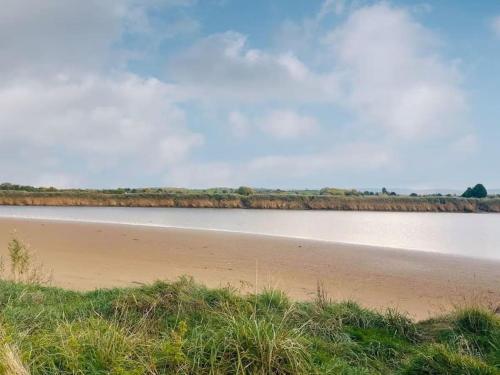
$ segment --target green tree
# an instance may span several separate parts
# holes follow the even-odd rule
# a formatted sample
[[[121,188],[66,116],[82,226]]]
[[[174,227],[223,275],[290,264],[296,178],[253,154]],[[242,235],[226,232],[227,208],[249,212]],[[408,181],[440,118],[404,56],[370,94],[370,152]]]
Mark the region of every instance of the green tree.
[[[253,188],[244,186],[240,186],[236,191],[237,194],[248,196],[249,195],[255,194],[255,190]]]
[[[462,195],[462,197],[469,198],[483,198],[487,197],[487,191],[483,184],[476,184],[473,188],[469,187],[466,190]]]

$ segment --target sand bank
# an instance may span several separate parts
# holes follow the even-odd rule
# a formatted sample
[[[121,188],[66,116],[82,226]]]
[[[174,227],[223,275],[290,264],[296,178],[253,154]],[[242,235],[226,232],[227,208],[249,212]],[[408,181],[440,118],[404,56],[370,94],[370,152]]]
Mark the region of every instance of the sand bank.
[[[182,275],[191,275],[198,281],[212,287],[231,285],[246,291],[272,286],[284,290],[294,299],[313,299],[319,281],[333,299],[351,299],[371,308],[394,307],[407,312],[419,319],[441,312],[464,300],[478,300],[500,303],[500,262],[431,253],[265,236],[222,232],[122,225],[14,219],[1,218],[0,223],[0,254],[6,254],[8,242],[14,229],[17,237],[29,243],[46,269],[53,272],[53,285],[78,290],[120,286],[132,286],[157,280],[173,280]]]

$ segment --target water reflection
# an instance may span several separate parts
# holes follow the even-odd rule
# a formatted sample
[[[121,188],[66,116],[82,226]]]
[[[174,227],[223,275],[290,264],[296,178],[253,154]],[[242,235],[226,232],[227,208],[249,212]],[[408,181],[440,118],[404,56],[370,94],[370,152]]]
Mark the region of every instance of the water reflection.
[[[0,217],[21,217],[151,225],[223,230],[307,238],[332,241],[451,253],[484,258],[493,258],[500,259],[500,214],[414,213],[325,211],[248,210],[236,209],[191,209],[169,208],[119,208],[97,207],[22,207],[0,206]]]

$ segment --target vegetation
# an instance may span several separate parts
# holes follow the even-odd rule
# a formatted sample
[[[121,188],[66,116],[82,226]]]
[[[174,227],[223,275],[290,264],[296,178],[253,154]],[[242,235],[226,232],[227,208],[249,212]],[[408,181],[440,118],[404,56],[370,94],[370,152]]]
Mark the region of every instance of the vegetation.
[[[119,206],[216,208],[288,209],[302,209],[392,211],[431,212],[500,212],[500,197],[476,198],[469,198],[438,194],[421,196],[414,194],[410,196],[400,195],[383,188],[381,192],[359,191],[350,189],[325,188],[318,190],[288,190],[256,189],[248,187],[241,187],[237,189],[227,188],[196,189],[160,188],[126,188],[99,190],[87,189],[61,189],[28,187],[9,184],[0,184],[0,205],[85,206]]]
[[[382,194],[387,195],[394,196],[398,195],[394,192],[392,192],[388,191],[384,186],[382,189]]]
[[[13,238],[9,245],[9,273],[3,273],[0,282],[0,375],[85,374],[390,374],[451,374],[492,375],[500,372],[500,319],[491,308],[467,307],[437,318],[417,323],[393,309],[382,312],[365,309],[353,302],[332,302],[319,283],[316,301],[292,303],[282,291],[268,289],[256,295],[244,295],[230,287],[209,290],[186,276],[173,283],[160,282],[140,287],[77,292],[45,286],[47,279],[29,277],[34,269],[41,275],[41,266],[33,267],[33,255],[23,242]]]
[[[345,189],[331,188],[324,188],[320,190],[319,194],[322,195],[343,196],[355,196],[370,195],[370,193],[368,192],[362,193],[354,189],[349,190]]]
[[[7,263],[3,257],[0,257],[0,278],[4,280],[11,280],[15,282],[20,282],[26,284],[47,284],[51,279],[51,275],[47,274],[43,269],[43,265],[37,262],[33,254],[25,243],[14,237],[8,245],[8,261]]]
[[[255,190],[253,188],[244,186],[240,186],[236,191],[237,194],[246,196],[255,194]]]
[[[210,289],[197,284],[191,279],[185,277],[173,283],[160,282],[138,288],[101,290],[84,293],[37,285],[0,281],[0,374],[332,374],[463,374],[492,375],[500,372],[500,318],[491,311],[479,308],[462,309],[443,317],[418,323],[393,310],[378,312],[365,309],[352,302],[331,302],[320,289],[316,301],[293,303],[280,291],[268,290],[256,295],[243,296],[232,288]]]
[[[477,184],[472,188],[468,187],[464,193],[463,192],[462,197],[469,198],[483,198],[487,197],[488,194],[486,188],[481,184]]]

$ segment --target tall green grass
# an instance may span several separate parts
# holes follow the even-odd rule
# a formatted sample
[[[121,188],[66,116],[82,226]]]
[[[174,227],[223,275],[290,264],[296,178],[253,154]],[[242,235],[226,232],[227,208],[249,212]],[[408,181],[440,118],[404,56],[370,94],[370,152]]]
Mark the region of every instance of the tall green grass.
[[[0,374],[289,374],[498,374],[500,369],[498,338],[500,334],[499,317],[492,312],[481,308],[460,309],[448,315],[417,323],[393,309],[382,312],[366,309],[353,302],[333,302],[324,297],[312,302],[292,303],[282,291],[266,290],[257,295],[242,295],[230,288],[209,289],[186,277],[172,283],[158,282],[144,287],[102,290],[84,293],[10,281],[0,281]]]

